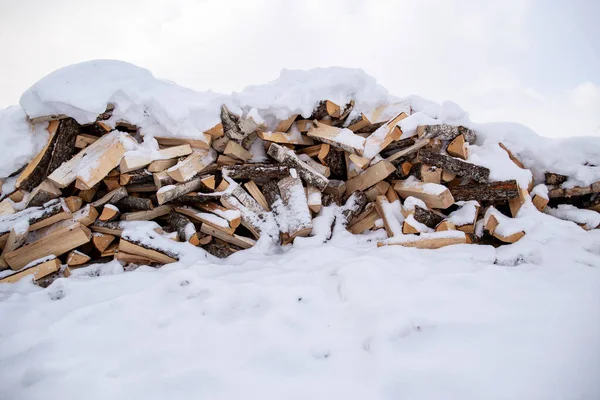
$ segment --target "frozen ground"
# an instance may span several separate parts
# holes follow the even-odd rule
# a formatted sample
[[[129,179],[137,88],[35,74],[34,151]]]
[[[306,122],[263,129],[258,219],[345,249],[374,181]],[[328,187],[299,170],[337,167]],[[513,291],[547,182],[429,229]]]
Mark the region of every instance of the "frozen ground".
[[[393,246],[376,249],[372,243],[342,248],[339,243],[316,248],[294,249],[282,255],[233,257],[229,265],[168,266],[158,270],[145,267],[121,275],[119,266],[104,266],[104,275],[94,278],[81,275],[58,281],[45,291],[25,282],[1,288],[0,310],[0,399],[235,399],[244,398],[281,399],[600,399],[600,257],[597,249],[568,263],[547,259],[536,264],[522,263],[516,266],[495,265],[496,251],[491,247],[461,245],[430,252]]]

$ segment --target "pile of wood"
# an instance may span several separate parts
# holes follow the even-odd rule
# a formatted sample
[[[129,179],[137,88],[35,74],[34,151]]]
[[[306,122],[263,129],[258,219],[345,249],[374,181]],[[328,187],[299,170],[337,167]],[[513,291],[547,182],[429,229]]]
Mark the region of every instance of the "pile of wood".
[[[48,123],[49,142],[30,163],[16,173],[15,190],[4,194],[0,206],[0,268],[18,271],[0,280],[10,283],[31,274],[36,282],[46,285],[58,276],[68,276],[69,269],[114,259],[133,264],[162,265],[180,260],[180,254],[167,244],[171,241],[184,242],[222,258],[253,246],[260,237],[266,236],[275,243],[288,244],[313,233],[313,220],[324,207],[335,204],[342,210],[337,218],[355,235],[384,228],[391,240],[379,242],[430,249],[457,243],[512,244],[525,234],[505,229],[529,196],[529,188],[520,188],[515,181],[489,182],[489,169],[468,162],[468,145],[476,140],[476,132],[461,126],[439,125],[419,126],[416,137],[404,139],[398,123],[410,115],[410,108],[391,114],[399,105],[376,108],[369,115],[352,113],[353,103],[342,105],[322,100],[308,120],[294,114],[269,131],[263,122],[235,114],[222,105],[220,123],[205,132],[201,139],[157,138],[161,150],[145,153],[127,153],[128,141],[142,141],[137,127],[125,121],[117,122],[115,131],[105,122],[111,117],[111,106],[92,124],[83,126],[67,116],[48,117],[31,123]],[[143,234],[127,234],[134,221],[155,221],[159,227]],[[549,198],[570,197],[575,189],[551,189]],[[268,159],[252,163],[257,145],[263,146]],[[542,196],[533,195],[533,202],[541,211],[549,201]],[[483,219],[486,233],[481,237],[474,236],[476,224]],[[561,176],[549,176],[551,184],[559,185]],[[503,146],[515,163],[523,165]],[[600,192],[599,188],[589,188],[591,194]]]

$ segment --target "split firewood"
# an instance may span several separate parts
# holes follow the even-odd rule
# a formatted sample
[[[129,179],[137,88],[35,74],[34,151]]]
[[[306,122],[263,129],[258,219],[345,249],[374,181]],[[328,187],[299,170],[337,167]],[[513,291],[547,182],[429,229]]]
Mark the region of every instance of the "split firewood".
[[[354,132],[356,132],[362,129],[371,125],[371,123],[365,114],[361,114],[356,117],[349,122],[347,128]]]
[[[116,204],[122,199],[128,195],[127,189],[124,187],[121,187],[109,192],[105,195],[99,199],[90,204],[94,207],[100,207],[106,204]]]
[[[188,145],[193,148],[202,149],[209,149],[212,141],[213,137],[207,133],[202,133],[202,139],[178,138],[156,137],[155,138],[160,146],[173,146]]]
[[[555,173],[547,172],[545,174],[545,184],[554,186],[555,185],[561,185],[569,179],[569,177],[564,175],[559,174]]]
[[[366,195],[369,201],[375,201],[378,196],[382,195],[386,195],[386,194],[390,188],[390,183],[385,181],[381,181],[376,184],[365,191],[364,192]]]
[[[72,250],[67,256],[67,265],[70,267],[80,266],[90,261],[91,259],[89,256],[77,250]]]
[[[260,131],[256,134],[263,140],[283,144],[289,144],[306,146],[310,146],[314,145],[313,139],[304,135],[289,133],[285,133],[281,131],[273,132],[264,132]]]
[[[295,168],[300,177],[308,184],[310,184],[322,190],[327,186],[329,180],[304,162],[292,151],[273,142],[268,149],[268,155],[291,168]]]
[[[161,205],[170,201],[178,197],[191,192],[200,190],[204,185],[202,182],[202,177],[196,177],[187,182],[173,185],[166,186],[160,187],[156,193],[158,204]]]
[[[83,204],[83,200],[80,197],[76,196],[71,196],[64,199],[66,205],[69,210],[73,213],[79,210]]]
[[[194,152],[174,166],[166,170],[167,174],[173,179],[177,182],[181,183],[189,180],[195,176],[199,172],[206,167],[202,162],[202,156],[198,153]]]
[[[526,201],[530,198],[529,193],[527,189],[519,188],[517,197],[513,198],[508,201],[510,211],[513,218],[516,217],[521,208]]]
[[[204,133],[209,135],[211,136],[213,140],[222,137],[224,134],[223,127],[222,123],[218,123],[211,128],[205,131]]]
[[[154,185],[158,188],[161,188],[167,186],[174,185],[178,182],[176,180],[171,177],[167,171],[163,171],[157,172],[153,174],[153,181]]]
[[[89,229],[79,223],[75,223],[69,227],[57,230],[48,235],[43,237],[36,241],[25,245],[4,255],[5,260],[13,270],[21,269],[31,262],[42,257],[52,254],[58,256],[63,254],[91,240],[91,233]]]
[[[224,136],[217,139],[213,140],[211,147],[219,153],[223,153],[227,145],[227,144],[230,140],[228,137]]]
[[[519,196],[519,188],[515,180],[510,180],[506,181],[469,185],[450,187],[452,195],[456,201],[476,200],[480,201],[505,201]]]
[[[411,166],[410,174],[414,175],[418,179],[426,183],[435,183],[439,184],[442,180],[442,169],[435,166],[420,163],[416,163]]]
[[[501,148],[506,151],[506,152],[511,160],[512,161],[520,168],[522,169],[526,169],[524,165],[519,159],[515,157],[511,151],[502,143],[498,143]]]
[[[472,200],[470,201],[458,201],[457,204],[460,208],[458,210],[454,211],[448,215],[448,221],[452,223],[457,229],[466,233],[475,233],[475,225],[477,221],[480,208],[480,204],[476,201]]]
[[[303,161],[325,177],[329,178],[331,173],[329,167],[320,163],[316,162],[315,160],[308,156],[304,154],[299,154],[298,157]]]
[[[406,247],[413,247],[423,249],[436,249],[450,245],[467,243],[467,237],[465,233],[460,231],[444,231],[440,232],[425,233],[418,236],[414,235],[409,235],[392,239],[385,242],[377,242],[378,247],[386,245],[400,245]]]
[[[91,188],[90,189],[82,190],[78,193],[78,196],[84,201],[88,203],[92,202],[98,190],[97,186]]]
[[[417,157],[419,161],[425,164],[436,166],[444,170],[455,174],[464,178],[472,179],[480,183],[484,183],[488,180],[490,172],[488,168],[483,167],[460,160],[446,155],[424,150],[420,150]]]
[[[448,183],[456,179],[456,174],[446,171],[442,171],[441,179],[443,182]]]
[[[222,168],[222,172],[223,176],[227,176],[233,179],[241,179],[248,180],[281,178],[289,175],[289,166],[282,164],[262,164],[258,163],[256,164],[247,164],[227,166]]]
[[[385,147],[381,153],[382,157],[387,157],[397,152],[397,151],[406,149],[412,146],[416,143],[414,138],[407,138],[403,139],[395,140]]]
[[[228,209],[214,202],[207,202],[205,203],[198,203],[197,205],[198,209],[214,214],[226,220],[229,224],[232,229],[236,229],[241,223],[241,215],[240,211]]]
[[[27,207],[34,207],[41,206],[51,200],[62,196],[61,190],[55,186],[51,181],[45,180],[31,192],[27,203]]]
[[[565,189],[559,187],[557,188],[549,188],[548,195],[550,199],[563,197],[567,198],[571,197],[588,195],[595,193],[600,193],[600,182],[595,182],[589,186],[581,187],[576,187]]]
[[[307,202],[309,207],[312,212],[317,213],[321,212],[322,204],[322,195],[320,190],[312,185],[307,185]]]
[[[282,240],[283,244],[291,243],[297,237],[307,237],[312,231],[312,219],[302,183],[299,177],[292,175],[282,179],[278,183],[279,189],[283,203],[288,209],[291,217],[288,221],[288,228],[287,232],[283,232],[283,236]]]
[[[525,232],[519,229],[515,229],[515,227],[511,227],[509,221],[511,219],[503,215],[493,207],[490,207],[486,212],[484,220],[484,229],[490,233],[493,236],[503,242],[508,243],[514,243],[522,238],[525,234]]]
[[[0,279],[0,283],[14,283],[27,276],[32,275],[34,281],[37,281],[60,270],[61,265],[58,259],[55,258],[47,261],[42,261],[27,268],[14,273],[10,275],[4,277]]]
[[[93,135],[87,134],[80,134],[76,136],[75,144],[75,148],[82,149],[88,146],[93,143],[99,139],[99,137]]]
[[[530,194],[531,196],[533,205],[540,211],[543,211],[549,202],[548,194],[548,190],[547,185],[541,184],[535,187],[534,187]],[[586,207],[590,207],[590,205],[583,205]]]
[[[342,199],[347,189],[346,182],[339,180],[335,180],[331,179],[333,180],[329,180],[328,186],[323,190],[323,195],[330,195],[334,197],[336,204],[341,205]]]
[[[115,258],[119,261],[126,264],[147,265],[152,265],[161,264],[153,258],[149,258],[145,256],[128,253],[119,249],[115,254]],[[110,252],[114,254],[114,251]]]
[[[435,229],[436,232],[448,231],[452,230],[456,230],[456,226],[451,222],[449,220],[445,219],[436,226]]]
[[[430,144],[432,140],[425,138],[417,141],[409,147],[399,150],[388,156],[385,160],[391,162],[402,157],[405,157]]]
[[[102,252],[106,250],[110,244],[114,242],[115,238],[115,236],[114,235],[106,234],[107,233],[94,232],[92,235],[92,243],[97,250],[102,253]]]
[[[315,127],[308,131],[307,135],[313,139],[348,152],[352,154],[362,155],[365,144],[365,139],[348,129],[325,125],[325,124],[315,121]]]
[[[360,234],[374,227],[377,220],[381,218],[376,208],[374,203],[368,203],[363,212],[356,217],[351,225],[347,226],[349,231],[354,234]]]
[[[313,126],[313,121],[311,120],[297,120],[296,122],[296,126],[298,130],[302,133],[305,133],[309,131]]]
[[[0,216],[8,215],[10,214],[14,214],[16,211],[13,207],[12,203],[7,199],[5,199],[0,202]]]
[[[239,159],[230,157],[223,154],[221,154],[217,157],[216,164],[220,167],[227,166],[231,166],[238,165],[243,163],[243,161]]]
[[[336,150],[327,144],[322,144],[319,152],[317,157],[318,157],[322,164],[327,166],[330,170],[330,176],[335,179],[346,180],[347,176],[347,167],[345,159],[345,152]]]
[[[446,150],[450,156],[456,157],[465,160],[468,158],[468,151],[467,144],[463,135],[459,135],[450,142]]]
[[[428,208],[434,208],[445,209],[451,206],[454,202],[453,196],[449,190],[445,186],[437,184],[420,182],[413,178],[402,181],[394,181],[394,189],[404,198],[412,196],[424,201]]]
[[[269,205],[268,204],[263,194],[254,181],[250,181],[246,183],[245,182],[244,186],[248,192],[257,202],[265,211],[270,211]]]
[[[200,242],[194,225],[188,218],[181,214],[172,211],[169,215],[168,220],[169,225],[176,231],[180,241],[188,242],[196,247]]]
[[[153,158],[149,154],[129,155],[124,157],[120,160],[119,167],[121,173],[126,173],[147,167],[150,164],[155,160],[166,160],[186,156],[192,153],[192,147],[188,144],[165,148],[157,151]]]
[[[209,235],[222,240],[226,242],[242,248],[247,249],[252,247],[256,244],[255,240],[249,238],[234,234],[228,234],[225,232],[207,224],[202,224],[200,229],[202,233]]]
[[[112,177],[111,176],[104,178],[102,181],[105,185],[108,190],[111,191],[117,189],[121,186],[120,181],[118,176],[114,176]]]
[[[342,208],[342,213],[344,216],[346,221],[346,225],[351,225],[364,210],[369,201],[365,193],[357,190],[351,194],[346,202]]]
[[[167,264],[179,261],[178,260],[178,256],[169,250],[162,248],[150,248],[148,244],[134,241],[131,239],[121,237],[118,249],[125,253],[144,257],[160,264]]]
[[[383,220],[384,226],[387,233],[388,237],[392,237],[402,234],[402,226],[401,222],[403,219],[401,212],[401,207],[400,203],[389,203],[386,196],[382,195],[377,197],[375,204],[377,212]]]
[[[153,182],[153,174],[149,170],[145,169],[138,170],[126,173],[121,173],[119,177],[119,185],[123,186],[128,185],[149,183]]]
[[[251,118],[244,120],[230,111],[226,105],[222,105],[220,115],[224,133],[226,137],[239,143],[252,133],[260,126]]]
[[[104,222],[108,222],[116,220],[120,217],[120,213],[119,209],[115,206],[111,204],[104,204],[102,212],[99,217],[99,220]]]
[[[277,126],[276,131],[279,132],[287,132],[290,128],[298,116],[298,114],[294,114],[287,118],[288,119],[281,120]]]
[[[102,180],[114,168],[118,166],[125,152],[124,141],[132,141],[133,139],[127,135],[121,132],[115,131],[104,136],[80,152],[69,160],[63,163],[47,177],[47,178],[60,188],[64,188],[76,180],[75,186],[79,189],[84,190],[90,189]]]
[[[397,169],[392,164],[386,161],[381,161],[368,168],[360,174],[346,182],[346,194],[348,195],[357,190],[363,191],[388,177],[388,176]]]
[[[28,232],[28,225],[18,224],[10,228],[6,242],[2,251],[2,256],[9,252],[15,250],[24,244],[27,238]]]
[[[144,198],[129,196],[125,196],[116,203],[118,205],[119,209],[125,212],[140,211],[152,210],[154,208],[151,200]]]
[[[97,221],[93,224],[88,227],[95,233],[100,233],[109,235],[119,237],[121,236],[124,230],[123,224],[119,221],[107,222]]]
[[[88,226],[96,221],[99,215],[98,211],[92,206],[88,204],[65,219],[50,224],[43,228],[31,233],[28,238],[28,243],[30,238],[34,241],[43,236],[60,229],[65,228],[75,223],[79,223],[84,226]]]
[[[216,229],[220,230],[229,235],[231,235],[235,232],[235,228],[230,227],[229,222],[225,219],[209,212],[203,212],[199,210],[189,206],[184,206],[180,207],[175,207],[174,211],[178,213],[186,216],[198,222],[212,226]]]
[[[217,239],[205,245],[204,244],[203,249],[212,255],[219,258],[226,258],[235,253],[238,247],[226,242],[219,239]]]
[[[219,201],[222,195],[222,191],[212,193],[205,193],[191,192],[180,196],[171,201],[175,204],[190,205],[198,205],[204,203],[215,201]]]
[[[420,138],[427,138],[432,139],[436,138],[442,140],[452,140],[461,134],[469,144],[474,144],[476,140],[476,135],[474,131],[463,126],[455,126],[444,124],[440,124],[438,125],[431,125],[419,126],[417,129],[417,136]]]
[[[301,154],[305,154],[311,158],[318,157],[322,147],[325,144],[316,144],[318,145],[314,145],[302,148],[297,150],[297,154],[299,155]]]
[[[392,165],[397,169],[387,178],[394,180],[403,180],[409,177],[411,172],[413,169],[413,163],[406,161],[402,158],[392,161]]]
[[[148,165],[147,170],[152,173],[163,171],[168,169],[172,167],[177,164],[179,160],[176,158],[172,158],[174,159],[161,160],[157,160],[152,162]]]
[[[341,109],[340,106],[328,100],[320,102],[315,108],[310,118],[312,120],[321,120],[327,117],[331,117],[336,118],[340,117],[341,113]]]
[[[402,134],[401,129],[396,125],[402,120],[408,117],[407,113],[402,112],[391,119],[366,138],[364,145],[364,151],[363,156],[370,160],[382,151],[394,141],[399,140]]]
[[[172,208],[168,205],[162,205],[149,210],[139,211],[127,213],[121,215],[121,221],[147,221],[152,220],[161,216],[168,215]]]
[[[430,228],[434,228],[444,220],[444,215],[429,209],[423,208],[417,205],[416,204],[413,217],[416,221]]]

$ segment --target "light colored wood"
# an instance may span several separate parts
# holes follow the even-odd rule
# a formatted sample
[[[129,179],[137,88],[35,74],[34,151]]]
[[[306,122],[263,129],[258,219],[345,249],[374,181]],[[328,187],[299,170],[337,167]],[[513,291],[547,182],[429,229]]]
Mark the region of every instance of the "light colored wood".
[[[365,191],[365,193],[369,201],[375,201],[377,197],[377,196],[384,195],[387,193],[391,186],[388,182],[384,181],[381,181],[376,184]]]
[[[287,228],[287,232],[282,232],[282,240],[283,244],[292,243],[296,237],[307,237],[312,231],[312,220],[302,181],[299,177],[288,176],[277,182],[283,203],[293,217],[288,220]]]
[[[29,163],[21,173],[17,179],[15,185],[16,188],[21,188],[25,180],[28,179],[41,162],[43,157],[48,151],[54,137],[58,129],[59,121],[51,121],[48,125],[47,130],[49,134],[48,140],[45,146],[40,151]]]
[[[425,183],[433,183],[440,184],[442,177],[442,169],[434,166],[426,165],[421,165],[421,169],[420,172],[421,176],[421,180]]]
[[[521,208],[530,196],[528,190],[519,187],[518,193],[518,197],[514,198],[508,200],[509,207],[512,217],[516,217]]]
[[[396,234],[398,234],[401,232],[394,232],[394,228],[392,223],[396,216],[390,215],[386,212],[386,208],[389,204],[387,197],[384,195],[382,195],[377,197],[375,204],[375,207],[379,215],[383,219],[385,229],[388,237],[392,237]]]
[[[283,144],[287,144],[302,145],[307,146],[314,145],[314,140],[304,135],[296,135],[278,131],[276,132],[266,132],[258,131],[257,136],[263,140]]]
[[[161,187],[156,193],[157,199],[158,204],[161,205],[174,199],[185,194],[195,191],[199,190],[203,187],[202,178],[198,177],[187,182],[174,185],[170,185],[165,187]]]
[[[456,174],[446,171],[442,171],[441,181],[442,179],[442,181],[447,183],[452,181],[456,178]]]
[[[115,131],[115,132],[105,135],[81,151],[76,155],[53,171],[48,177],[57,187],[64,188],[76,180],[75,187],[81,190],[85,190],[90,189],[105,178],[111,170],[118,166],[125,152],[125,147],[121,141],[129,140],[134,141],[131,137],[123,133]]]
[[[4,277],[5,278],[0,279],[0,283],[13,283],[18,281],[24,277],[31,275],[33,275],[33,280],[37,281],[38,280],[60,270],[61,265],[58,259],[54,258],[54,259],[47,261],[41,263],[20,271]]]
[[[532,202],[536,208],[540,211],[543,211],[547,205],[549,201],[549,199],[544,198],[536,194],[532,197]]]
[[[69,267],[78,266],[86,263],[92,259],[87,255],[77,250],[72,250],[67,256],[67,264]]]
[[[360,234],[374,227],[377,220],[381,218],[375,207],[373,207],[370,211],[363,216],[359,216],[356,220],[348,229],[351,233],[356,234]]]
[[[148,155],[144,154],[145,155],[131,155],[123,157],[120,161],[119,166],[121,173],[125,173],[133,171],[144,168],[152,162],[152,158]]]
[[[117,237],[119,237],[123,234],[123,229],[121,225],[117,221],[103,225],[95,224],[90,226],[90,229],[95,233],[100,233],[110,235]]]
[[[313,158],[313,157],[317,157],[321,150],[322,146],[324,146],[324,144],[318,144],[312,146],[301,149],[297,151],[297,154],[305,154],[310,157]]]
[[[349,195],[356,190],[364,190],[383,180],[397,169],[391,163],[382,160],[364,171],[355,177],[350,179],[346,183],[346,195]]]
[[[254,181],[251,180],[243,185],[248,192],[265,211],[270,211],[269,205],[268,204],[263,194]]]
[[[434,208],[445,209],[454,204],[454,198],[448,189],[443,186],[430,183],[414,182],[407,183],[406,181],[394,181],[393,184],[394,189],[398,192],[401,197],[405,198],[411,196],[415,197],[423,201],[430,208]],[[436,185],[436,189],[440,190],[439,194],[430,193],[427,185]]]
[[[349,158],[360,170],[364,170],[369,164],[371,160],[371,159],[364,157],[359,156],[355,154],[349,154]]]
[[[144,257],[151,260],[157,263],[166,264],[177,262],[178,260],[160,252],[154,249],[146,248],[122,238],[120,238],[118,250],[130,254]]]
[[[432,237],[416,237],[414,241],[400,242],[396,243],[392,242],[388,243],[384,242],[378,242],[377,245],[379,247],[386,245],[400,245],[406,247],[413,247],[423,249],[436,249],[450,245],[459,244],[463,244],[467,243],[467,236],[465,235],[460,237],[438,237],[440,238]]]
[[[318,162],[313,159],[307,155],[305,154],[299,154],[299,158],[319,173],[328,178],[329,178],[330,174],[331,174],[330,169],[329,167]]]
[[[407,220],[404,220],[403,222],[402,229],[402,233],[405,234],[418,234],[421,232],[420,231],[410,224],[409,224]]]
[[[206,167],[202,164],[202,159],[199,153],[194,152],[181,161],[171,168],[167,169],[167,173],[171,178],[180,183],[185,182],[189,180],[195,176],[199,172]]]
[[[305,133],[309,131],[313,126],[313,124],[312,120],[299,120],[295,122],[298,129],[301,133]]]
[[[100,253],[100,256],[103,257],[114,257],[119,251],[119,243],[112,243],[109,247]]]
[[[321,162],[322,164],[326,165],[326,161],[325,161],[327,156],[331,150],[331,146],[328,144],[321,144],[321,146],[318,154],[317,157]]]
[[[27,203],[27,207],[36,206],[40,206],[48,201],[62,196],[61,190],[54,185],[51,181],[44,180],[41,184],[34,189],[30,194]]]
[[[203,185],[212,190],[214,190],[216,182],[215,177],[214,175],[209,175],[205,176],[199,177]]]
[[[322,195],[319,189],[312,185],[307,185],[307,199],[308,205],[311,211],[315,213],[319,213],[322,207]]]
[[[32,243],[27,244],[20,248],[5,254],[5,260],[14,271],[22,268],[32,261],[51,254],[58,256],[63,254],[77,247],[90,241],[91,237],[91,233],[89,229],[78,223],[76,223],[68,227],[57,230],[43,237]]]
[[[154,137],[161,146],[175,146],[188,145],[193,148],[204,149],[209,149],[212,141],[213,137],[207,133],[203,133],[202,139],[180,138]]]
[[[94,246],[98,251],[102,252],[106,250],[110,244],[114,242],[115,238],[115,236],[114,235],[97,232],[94,232],[92,236],[92,242]]]
[[[242,161],[225,155],[221,154],[218,157],[216,162],[218,166],[229,166],[234,165],[241,164],[244,162]]]
[[[228,137],[224,136],[217,139],[213,140],[211,147],[219,153],[221,153],[224,151],[227,144],[230,140]]]
[[[96,221],[99,215],[99,214],[95,207],[94,207],[89,204],[74,213],[68,218],[57,222],[35,232],[36,236],[36,240],[38,235],[46,235],[57,230],[68,227],[75,223],[79,223],[84,226],[88,226]]]
[[[218,192],[222,192],[226,191],[229,186],[229,183],[224,179],[223,178],[217,187],[216,187],[215,191]]]
[[[154,160],[159,160],[170,159],[187,156],[193,152],[192,147],[188,144],[182,144],[176,146],[164,148],[158,151],[158,156]]]
[[[129,264],[129,263],[141,265],[147,265],[152,264],[157,262],[155,260],[144,256],[128,253],[120,250],[115,253],[115,258],[119,261]]]
[[[294,114],[289,117],[289,118],[280,121],[276,129],[277,132],[287,132],[290,128],[298,116],[298,114]],[[260,133],[259,136],[260,138]]]
[[[17,229],[11,228],[5,245],[2,251],[2,256],[7,253],[11,251],[15,250],[21,246],[22,246],[26,239],[28,234],[28,229]]]
[[[252,158],[252,154],[240,145],[231,139],[227,144],[223,152],[223,154],[229,157],[241,160],[245,162]]]
[[[8,196],[9,199],[15,203],[19,203],[24,200],[25,191],[18,189],[17,189]]]
[[[108,203],[112,203],[113,204],[117,202],[128,195],[128,190],[124,187],[120,187],[116,189],[109,192],[99,199],[90,204],[95,207],[99,207],[104,205]]]
[[[362,138],[360,145],[357,143],[344,143],[344,141],[340,139],[340,135],[344,133],[342,128],[326,125],[315,120],[315,127],[308,131],[307,135],[319,141],[341,149],[352,154],[362,155],[364,148],[364,139]],[[345,132],[351,135],[354,135],[352,131],[346,129]]]
[[[222,123],[219,123],[214,126],[203,133],[210,135],[211,136],[213,140],[222,137],[224,134]]]
[[[82,149],[90,145],[99,139],[99,137],[93,135],[85,134],[78,134],[76,138],[75,147],[79,149]]]
[[[388,189],[385,193],[386,199],[387,197],[388,202],[393,203],[394,201],[398,201],[401,202],[398,193],[389,185]]]
[[[385,160],[389,162],[393,161],[401,157],[403,157],[416,151],[424,147],[429,144],[431,143],[430,139],[421,139],[411,146],[407,148],[400,150],[386,158]]]
[[[510,150],[502,143],[501,142],[497,144],[506,152],[513,163],[515,163],[518,167],[522,169],[526,169],[524,165],[518,158],[514,156]]]
[[[120,214],[119,210],[115,207],[113,206],[109,206],[105,205],[98,219],[101,221],[111,221],[118,218],[119,214]]]
[[[171,210],[171,206],[167,205],[162,205],[157,207],[156,207],[151,210],[147,210],[127,213],[122,214],[121,220],[126,221],[147,221],[152,220],[161,216],[167,215]]]
[[[466,160],[468,157],[468,151],[467,144],[463,135],[461,134],[452,140],[448,145],[447,149],[447,153],[452,156]]]
[[[172,167],[177,164],[178,160],[176,158],[172,159],[162,160],[157,160],[150,163],[147,168],[149,172],[155,173],[156,172],[160,172]]]
[[[97,187],[93,187],[93,188],[85,190],[81,190],[78,194],[79,197],[84,201],[88,203],[92,201],[97,191]]]
[[[508,236],[501,235],[496,229],[499,224],[499,222],[495,215],[493,214],[489,216],[485,225],[485,229],[493,236],[499,240],[506,243],[514,243],[522,238],[525,234],[525,232],[521,231],[515,233]]]
[[[234,210],[231,210],[213,202],[208,202],[206,203],[198,203],[197,207],[201,210],[212,213],[228,221],[231,228],[236,229],[241,223],[241,216],[238,212],[236,216]]]
[[[77,211],[82,207],[83,201],[81,197],[77,196],[71,196],[64,199],[66,205],[72,213],[73,213]]]
[[[0,216],[14,214],[16,211],[13,207],[11,202],[7,199],[5,199],[0,202]]]
[[[353,121],[352,120],[352,124],[348,126],[348,129],[353,130],[351,131],[355,132],[364,128],[370,125],[371,125],[371,123],[367,117],[363,114],[361,113],[360,117]]]
[[[453,230],[456,230],[456,228],[455,224],[450,221],[446,219],[445,219],[442,221],[436,226],[435,231],[437,232]]]
[[[179,213],[188,217],[198,222],[209,225],[229,235],[233,235],[235,228],[232,228],[227,220],[217,215],[210,213],[205,213],[198,210],[192,207],[186,206],[176,207],[174,210]]]
[[[226,242],[245,249],[251,248],[257,242],[254,240],[249,238],[234,234],[228,234],[221,230],[207,224],[202,224],[200,230],[203,233],[214,237],[222,240]]]
[[[402,131],[397,125],[399,122],[408,117],[406,113],[402,112],[390,120],[384,125],[367,137],[364,144],[364,157],[370,160],[383,150],[395,140],[399,140],[402,135]]]

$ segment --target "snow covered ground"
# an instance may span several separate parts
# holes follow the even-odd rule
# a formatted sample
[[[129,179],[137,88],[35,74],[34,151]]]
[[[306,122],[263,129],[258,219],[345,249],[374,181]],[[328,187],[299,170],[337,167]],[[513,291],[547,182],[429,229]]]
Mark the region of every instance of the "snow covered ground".
[[[377,248],[374,239],[386,236],[383,231],[355,237],[338,227],[329,243],[321,243],[328,235],[322,232],[281,249],[262,244],[222,261],[207,257],[202,250],[160,269],[145,267],[126,272],[116,263],[81,268],[43,290],[24,280],[12,285],[0,284],[0,400],[57,399],[366,399],[458,399],[597,400],[600,393],[600,229],[586,231],[575,224],[540,212],[528,201],[504,229],[522,229],[527,235],[515,244],[496,249],[490,246],[456,245],[434,251],[392,246]],[[140,125],[146,149],[158,148],[152,135],[194,136],[213,125],[221,102],[243,113],[257,113],[268,122],[297,113],[309,114],[316,103],[326,97],[343,105],[350,96],[356,98],[358,111],[396,100],[360,70],[284,71],[279,80],[229,96],[195,92],[155,78],[147,71],[122,63],[99,61],[68,68],[50,75],[25,93],[19,106],[0,111],[0,139],[17,143],[0,149],[0,176],[5,177],[31,158],[47,139],[42,130],[31,132],[24,112],[31,116],[62,112],[87,122],[103,111],[108,101],[115,103],[114,122],[120,117]],[[546,170],[570,175],[565,187],[600,181],[600,138],[544,139],[522,125],[503,123],[476,124],[454,103],[438,105],[412,95],[402,100],[410,103],[413,114],[400,123],[405,136],[413,135],[418,124],[443,123],[462,124],[477,131],[478,142],[470,147],[469,161],[491,168],[491,180],[516,179],[525,188],[532,179],[539,185]],[[498,145],[501,140],[530,169],[519,169]],[[333,209],[323,208],[318,226],[327,226]],[[582,215],[588,226],[597,223]]]

